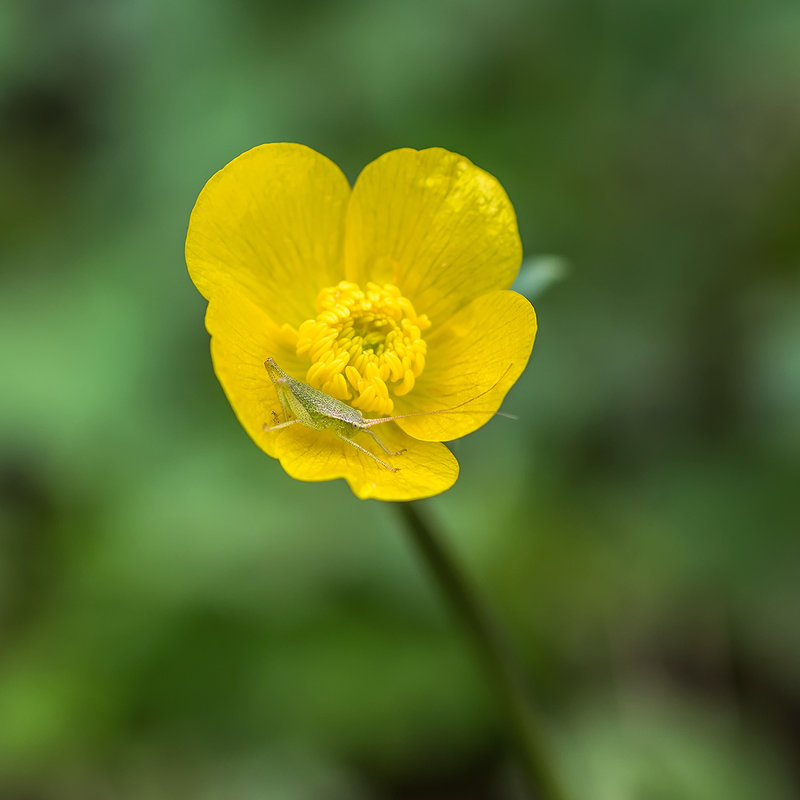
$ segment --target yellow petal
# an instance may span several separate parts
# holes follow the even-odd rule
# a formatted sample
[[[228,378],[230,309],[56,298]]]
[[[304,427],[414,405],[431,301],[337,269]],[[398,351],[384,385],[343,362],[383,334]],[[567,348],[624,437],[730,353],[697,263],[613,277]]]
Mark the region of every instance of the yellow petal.
[[[192,280],[206,299],[212,299],[220,288],[236,288],[255,304],[268,311],[273,319],[297,325],[314,315],[314,302],[320,289],[338,282],[343,276],[343,240],[345,211],[350,192],[347,180],[335,164],[320,154],[301,144],[263,144],[240,155],[212,177],[201,191],[191,216],[186,243],[186,258]]]
[[[274,447],[282,465],[288,474],[299,480],[316,481],[345,478],[355,495],[363,499],[372,498],[387,501],[404,501],[432,496],[451,488],[458,475],[458,463],[446,446],[437,442],[426,442],[413,439],[391,422],[374,428],[381,441],[392,451],[406,450],[401,455],[387,456],[367,433],[356,433],[355,441],[398,470],[392,472],[349,444],[339,439],[330,431],[316,431],[299,424],[276,432]]]
[[[529,360],[537,328],[536,316],[533,308],[526,298],[512,291],[497,291],[476,299],[428,337],[427,365],[410,394],[396,401],[397,414],[456,408],[451,412],[402,419],[396,423],[413,437],[431,441],[447,441],[466,435],[486,423],[498,410],[506,394],[519,377]]]
[[[239,421],[258,446],[271,456],[279,458],[286,471],[294,478],[311,481],[345,478],[358,497],[386,500],[408,500],[430,496],[444,491],[452,486],[458,476],[458,464],[448,449],[440,443],[414,440],[393,424],[375,425],[374,431],[391,451],[407,450],[401,455],[387,457],[368,433],[358,432],[355,440],[399,471],[392,472],[327,431],[314,431],[298,423],[280,431],[265,432],[262,427],[283,420],[280,402],[263,364],[267,357],[273,357],[283,369],[297,379],[303,379],[307,363],[297,355],[273,320],[254,304],[236,292],[219,289],[210,303],[206,317],[206,325],[212,336],[211,346],[214,369]]]
[[[262,426],[273,424],[277,414],[282,420],[282,409],[275,390],[264,365],[266,359],[271,356],[286,370],[296,375],[302,373],[306,366],[296,354],[294,348],[271,318],[253,303],[234,291],[219,289],[209,304],[206,316],[206,326],[211,336],[211,351],[214,370],[237,417],[247,432],[262,449],[274,456],[273,439],[262,431]]]
[[[513,207],[498,180],[463,157],[440,148],[423,150],[399,149],[383,155],[363,169],[354,187],[347,213],[346,238],[347,278],[363,285],[366,281],[395,284],[420,313],[427,314],[434,325],[440,325],[456,311],[481,294],[510,287],[521,263],[521,246]]]

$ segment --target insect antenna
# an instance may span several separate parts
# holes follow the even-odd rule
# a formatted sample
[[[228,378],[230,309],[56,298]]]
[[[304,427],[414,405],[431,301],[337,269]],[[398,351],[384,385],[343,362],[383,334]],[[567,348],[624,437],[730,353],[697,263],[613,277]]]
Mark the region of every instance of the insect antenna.
[[[488,388],[479,394],[464,401],[454,406],[448,408],[429,411],[425,411],[372,419],[364,419],[364,423],[363,427],[367,428],[379,424],[400,419],[418,416],[455,412],[460,408],[479,399],[494,390],[506,375],[513,365],[513,361],[506,368],[497,380]],[[504,416],[514,419],[519,419],[513,415],[497,411],[497,415]]]

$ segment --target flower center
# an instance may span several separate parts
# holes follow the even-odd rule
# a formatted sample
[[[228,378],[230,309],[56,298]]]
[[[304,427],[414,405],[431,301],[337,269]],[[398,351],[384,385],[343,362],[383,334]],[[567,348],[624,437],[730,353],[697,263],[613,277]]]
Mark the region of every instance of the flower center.
[[[352,405],[368,413],[387,415],[393,411],[392,395],[401,396],[411,391],[425,364],[426,344],[421,335],[431,324],[427,316],[416,313],[411,302],[394,285],[367,283],[365,290],[353,282],[344,281],[321,291],[316,302],[317,316],[302,323],[298,331],[296,349],[298,355],[308,354],[312,363],[305,378],[309,384],[339,399],[352,401]]]

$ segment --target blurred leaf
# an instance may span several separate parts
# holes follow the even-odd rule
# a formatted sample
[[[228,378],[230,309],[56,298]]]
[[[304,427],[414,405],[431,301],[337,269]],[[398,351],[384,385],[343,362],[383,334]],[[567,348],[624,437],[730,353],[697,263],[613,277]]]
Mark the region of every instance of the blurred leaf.
[[[561,256],[553,255],[538,255],[525,259],[511,288],[532,301],[537,299],[554,284],[563,280],[570,274],[570,263]]]
[[[586,697],[571,724],[562,762],[563,774],[569,778],[570,796],[606,800],[696,800],[719,797],[728,800],[788,800],[792,797],[791,780],[785,769],[765,742],[758,741],[751,726],[743,726],[735,716],[722,714],[715,708],[682,698],[672,689],[634,688],[623,681],[620,693],[610,702]]]

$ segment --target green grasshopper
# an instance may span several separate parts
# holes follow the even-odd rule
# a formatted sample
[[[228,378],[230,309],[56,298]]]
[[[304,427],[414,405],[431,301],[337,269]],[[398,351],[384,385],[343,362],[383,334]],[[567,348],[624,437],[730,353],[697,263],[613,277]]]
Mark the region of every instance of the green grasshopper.
[[[280,368],[272,358],[268,358],[264,364],[277,392],[285,420],[269,426],[265,423],[261,428],[267,432],[282,429],[298,423],[317,431],[330,430],[340,439],[363,453],[393,473],[398,470],[352,439],[360,431],[368,433],[388,456],[397,456],[406,451],[391,452],[371,428],[376,425],[409,417],[451,412],[493,390],[513,365],[508,366],[503,374],[491,387],[478,395],[451,408],[377,418],[364,418],[361,411],[330,395],[293,378]],[[273,412],[276,421],[278,416]]]

